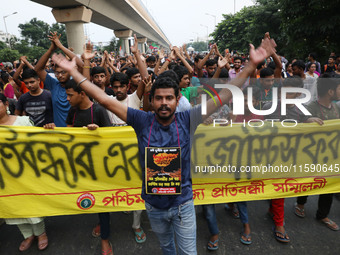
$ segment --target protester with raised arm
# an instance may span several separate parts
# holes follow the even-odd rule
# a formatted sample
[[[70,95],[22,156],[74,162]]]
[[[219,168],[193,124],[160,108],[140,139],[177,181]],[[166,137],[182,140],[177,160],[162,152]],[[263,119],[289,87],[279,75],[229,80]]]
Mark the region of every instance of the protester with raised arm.
[[[177,84],[172,80],[168,78],[157,79],[153,85],[150,94],[154,113],[132,109],[109,97],[100,89],[89,81],[77,70],[75,59],[68,61],[63,55],[53,55],[53,61],[70,73],[79,86],[89,95],[128,124],[133,127],[137,135],[140,159],[144,179],[145,167],[146,159],[153,156],[153,150],[172,148],[179,153],[181,159],[180,172],[181,178],[180,193],[172,195],[160,195],[147,193],[145,179],[143,180],[142,193],[149,219],[153,230],[159,239],[163,254],[176,254],[174,238],[176,234],[179,253],[184,254],[197,254],[196,245],[196,224],[190,168],[190,134],[193,134],[196,128],[202,121],[213,113],[218,107],[211,98],[207,103],[207,115],[201,115],[201,106],[195,107],[188,111],[175,113],[179,98],[179,89]],[[274,52],[276,44],[266,38],[257,50],[251,45],[249,62],[237,79],[232,82],[235,86],[241,87],[247,78],[255,69],[258,64]],[[223,104],[228,103],[232,95],[228,89],[221,89],[220,97]]]

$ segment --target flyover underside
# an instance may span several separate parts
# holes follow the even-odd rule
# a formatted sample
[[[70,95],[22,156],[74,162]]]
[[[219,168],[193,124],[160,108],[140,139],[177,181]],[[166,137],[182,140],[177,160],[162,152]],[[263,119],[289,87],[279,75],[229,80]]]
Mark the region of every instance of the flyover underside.
[[[149,39],[149,41],[153,41],[168,49],[170,43],[164,34],[152,18],[148,14],[141,4],[140,6],[139,0],[57,0],[59,1],[51,0],[30,0],[40,4],[54,8],[70,8],[78,6],[85,6],[93,11],[91,22],[113,30],[123,30],[130,29],[134,31],[138,37],[145,37]]]

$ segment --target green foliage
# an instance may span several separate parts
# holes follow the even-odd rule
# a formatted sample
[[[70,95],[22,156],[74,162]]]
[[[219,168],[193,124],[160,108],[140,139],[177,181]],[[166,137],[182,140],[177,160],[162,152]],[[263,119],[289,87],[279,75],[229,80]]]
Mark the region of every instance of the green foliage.
[[[20,55],[18,51],[17,50],[13,50],[8,48],[5,48],[0,50],[0,61],[12,62],[18,59],[19,59]]]
[[[24,40],[28,42],[30,46],[39,46],[44,48],[48,48],[50,45],[50,43],[47,38],[47,35],[49,35],[50,29],[50,25],[44,22],[45,21],[37,20],[37,18],[32,18],[31,21],[24,24],[19,24],[20,32]]]
[[[115,52],[119,49],[116,48],[120,47],[117,45],[119,44],[116,37],[113,37],[110,41],[110,43],[106,46],[103,47],[104,52],[105,50],[109,52],[109,53],[111,52]]]
[[[195,51],[199,51],[199,52],[203,51],[207,51],[208,50],[207,46],[207,42],[200,41],[198,42],[192,42],[187,44],[187,50],[189,47],[193,47]]]
[[[340,23],[339,7],[340,5],[338,0],[333,1],[319,0],[311,0],[307,1],[301,0],[295,0],[294,2],[290,0],[280,0],[281,18],[281,28],[285,33],[289,35],[287,39],[287,51],[291,52],[292,56],[296,56],[300,58],[306,57],[311,52],[315,52],[319,56],[319,60],[326,60],[332,51],[339,53],[340,51],[340,31],[338,27]]]
[[[7,48],[7,46],[5,42],[0,41],[0,50]]]
[[[229,14],[224,16],[224,20],[220,23],[212,34],[215,41],[221,51],[227,48],[241,52],[247,52],[249,49],[249,43],[253,43],[256,46],[260,44],[265,32],[269,32],[272,38],[274,38],[278,46],[277,48],[279,52],[283,52],[286,57],[290,58],[306,58],[309,52],[317,52],[321,61],[321,56],[327,57],[331,51],[340,52],[340,47],[339,43],[340,37],[340,31],[337,26],[340,24],[339,5],[339,1],[313,0],[257,0],[255,6],[245,7],[239,12],[233,15]]]

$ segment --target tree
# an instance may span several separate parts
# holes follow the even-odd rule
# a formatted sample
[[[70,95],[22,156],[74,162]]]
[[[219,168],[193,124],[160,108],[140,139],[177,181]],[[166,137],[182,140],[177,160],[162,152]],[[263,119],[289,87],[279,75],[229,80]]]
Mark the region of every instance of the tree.
[[[68,48],[66,35],[65,30],[65,25],[57,23],[53,23],[51,26],[43,21],[36,19],[38,18],[33,18],[31,21],[24,24],[19,24],[20,32],[23,39],[19,41],[19,40],[11,42],[11,47],[16,50],[22,55],[26,55],[31,62],[35,59],[39,59],[50,46],[50,41],[48,40],[48,36],[50,32],[55,31],[61,34],[60,40],[62,44]]]
[[[118,42],[116,37],[113,37],[110,41],[108,45],[103,47],[104,52],[105,50],[109,52],[114,52],[118,50],[116,49],[120,46],[118,46]]]
[[[236,14],[223,15],[224,19],[216,28],[212,35],[220,50],[227,48],[243,52],[248,51],[250,43],[258,45],[266,32],[270,32],[271,37],[274,38],[278,46],[277,49],[290,59],[295,58],[305,59],[310,52],[316,52],[319,56],[319,60],[323,61],[327,59],[330,52],[340,52],[340,30],[337,28],[340,23],[340,15],[338,15],[339,1],[313,0],[308,1],[304,0],[257,0],[255,6],[246,7]]]
[[[7,48],[7,46],[5,42],[0,41],[0,50]]]
[[[8,48],[3,48],[5,49],[0,50],[0,59],[1,61],[12,62],[18,59],[19,59],[20,55],[18,51],[17,50],[13,50]]]
[[[206,51],[207,49],[207,43],[202,41],[198,41],[200,42],[191,42],[187,44],[187,50],[189,47],[193,47],[195,50],[196,51],[200,52],[202,51]]]
[[[282,36],[279,30],[280,22],[280,16],[277,11],[278,7],[278,0],[261,0],[261,3],[257,5],[243,8],[240,12],[234,14],[223,15],[224,19],[221,23],[219,23],[216,29],[212,34],[212,35],[220,50],[222,51],[227,48],[241,52],[248,52],[249,48],[249,43],[259,44],[265,33],[270,32],[271,36],[276,40],[278,44],[281,44],[281,40]]]
[[[281,27],[282,31],[287,35],[287,49],[292,57],[297,57],[302,58],[307,56],[311,52],[315,52],[319,57],[323,61],[327,59],[331,51],[339,53],[340,51],[340,31],[338,27],[340,23],[339,6],[339,1],[313,0],[306,1],[302,0],[280,0]]]
[[[50,44],[50,43],[47,38],[49,34],[50,30],[50,25],[44,22],[45,21],[37,20],[37,18],[32,18],[31,21],[24,24],[19,24],[19,26],[17,26],[21,29],[20,33],[24,40],[28,42],[30,46],[39,46],[44,48],[48,48]]]

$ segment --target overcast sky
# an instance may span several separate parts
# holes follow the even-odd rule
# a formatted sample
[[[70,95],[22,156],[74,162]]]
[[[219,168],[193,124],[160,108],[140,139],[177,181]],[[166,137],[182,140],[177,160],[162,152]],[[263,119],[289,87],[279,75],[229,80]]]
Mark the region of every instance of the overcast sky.
[[[165,34],[173,45],[181,45],[192,40],[197,40],[197,37],[202,38],[207,36],[207,26],[210,34],[214,29],[215,23],[215,19],[212,15],[216,16],[217,23],[223,19],[222,14],[234,13],[234,0],[213,0],[209,1],[205,0],[142,0],[142,1]],[[0,8],[0,30],[5,31],[5,27],[3,17],[17,11],[17,13],[6,18],[7,29],[9,33],[13,34],[19,37],[20,33],[18,26],[21,23],[26,23],[35,17],[50,24],[54,23],[55,20],[51,12],[51,8],[46,7],[28,0],[12,0]],[[93,42],[108,42],[114,36],[113,31],[97,25],[90,23],[85,25],[85,32]],[[236,12],[245,7],[253,4],[253,0],[235,0],[236,4]],[[207,12],[211,15],[206,15]]]

